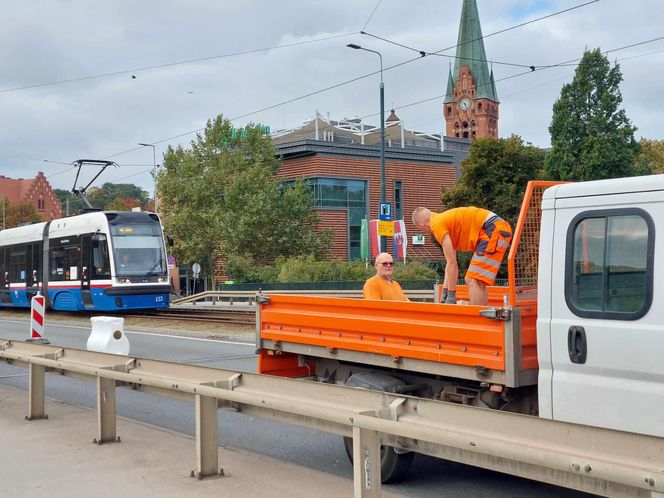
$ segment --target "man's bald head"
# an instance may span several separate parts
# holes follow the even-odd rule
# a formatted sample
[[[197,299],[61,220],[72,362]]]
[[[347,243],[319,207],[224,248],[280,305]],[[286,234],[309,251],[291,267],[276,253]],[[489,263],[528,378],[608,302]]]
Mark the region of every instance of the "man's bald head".
[[[375,262],[375,266],[377,271],[377,275],[381,278],[387,280],[391,280],[394,264],[392,256],[388,253],[382,252],[377,255]]]
[[[430,232],[430,220],[432,213],[428,208],[422,207],[417,207],[413,212],[412,216],[413,222],[418,230]]]

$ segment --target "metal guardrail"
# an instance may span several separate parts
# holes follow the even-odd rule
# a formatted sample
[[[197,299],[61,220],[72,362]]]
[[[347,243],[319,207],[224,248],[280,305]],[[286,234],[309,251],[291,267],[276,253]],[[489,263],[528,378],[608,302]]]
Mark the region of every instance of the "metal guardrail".
[[[194,304],[201,302],[206,302],[212,304],[221,303],[234,304],[239,302],[254,305],[258,291],[207,291],[197,294],[181,298],[171,301],[171,305]],[[301,295],[356,298],[362,298],[362,290],[270,290],[265,293],[272,295]],[[434,297],[434,292],[432,288],[428,290],[408,290],[404,291],[409,299],[417,301],[433,301]]]
[[[354,437],[354,496],[359,497],[380,496],[380,445],[384,444],[540,481],[607,496],[654,497],[664,492],[664,446],[660,438],[565,423],[533,417],[412,397],[279,377],[264,376],[206,367],[100,353],[0,339],[0,357],[9,363],[29,367],[29,389],[28,420],[47,418],[45,407],[45,371],[96,381],[98,419],[97,444],[119,441],[116,432],[116,387],[127,387],[138,391],[193,401],[196,412],[196,469],[191,475],[201,478],[218,474],[218,408]]]

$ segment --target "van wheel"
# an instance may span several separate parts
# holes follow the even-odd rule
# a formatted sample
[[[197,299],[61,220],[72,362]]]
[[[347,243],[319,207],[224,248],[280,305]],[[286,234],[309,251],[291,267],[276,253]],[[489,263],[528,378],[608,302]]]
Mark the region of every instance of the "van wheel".
[[[381,453],[381,483],[393,483],[403,480],[407,475],[412,463],[414,456],[414,452],[401,453],[397,453],[393,447],[381,445],[380,451]],[[353,463],[353,438],[349,437],[344,437],[344,446],[348,457],[351,463]]]

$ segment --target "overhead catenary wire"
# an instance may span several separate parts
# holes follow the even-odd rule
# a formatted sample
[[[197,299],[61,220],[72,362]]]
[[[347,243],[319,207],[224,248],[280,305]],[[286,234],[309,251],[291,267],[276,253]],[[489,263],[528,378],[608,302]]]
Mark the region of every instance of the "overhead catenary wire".
[[[394,107],[395,111],[415,106],[445,97],[446,95],[442,94]],[[572,64],[579,61],[583,58],[578,56],[578,58],[566,60],[555,64],[546,65],[538,67],[538,71],[559,67],[574,66],[579,64]],[[650,39],[611,49],[603,53],[610,53],[662,40],[664,37],[659,37]],[[529,71],[524,71],[495,80],[496,83],[523,76],[533,72],[529,67]],[[176,136],[154,142],[160,143],[204,130],[203,128],[189,132]],[[231,121],[263,111],[264,109],[248,113],[240,117],[230,118]],[[364,119],[377,116],[380,113],[372,113],[360,117],[360,119]],[[136,148],[116,154],[117,156],[140,148]],[[625,60],[641,56],[637,55],[626,58]],[[282,103],[269,107],[272,108],[284,104]],[[321,93],[327,89],[323,89],[314,93]],[[359,77],[350,81],[356,81],[363,78]],[[291,99],[290,102],[299,99]],[[654,53],[658,53],[662,51],[655,51]],[[378,72],[374,72],[370,74],[375,74]],[[114,156],[105,156],[109,158]],[[145,173],[141,171],[139,174]],[[395,67],[397,65],[389,67]],[[341,84],[335,85],[340,86]]]
[[[130,74],[154,69],[158,69],[193,63],[197,63],[226,58],[279,49],[315,43],[353,35],[359,32],[349,32],[347,33],[318,38],[311,40],[306,40],[267,47],[252,49],[219,55],[185,60],[126,69],[94,75],[80,77],[39,83],[6,89],[0,89],[0,94],[15,92],[30,89],[96,79],[124,74]]]
[[[398,106],[393,106],[394,110],[406,109],[418,105],[440,99],[445,97],[445,93],[412,102]],[[664,36],[655,38],[611,49],[603,53],[610,53],[658,41],[664,39]],[[537,70],[549,69],[558,67],[575,66],[579,64],[572,64],[583,59],[580,57],[554,64],[539,66]],[[533,73],[530,69],[528,71],[524,71],[495,80],[496,83],[526,75]],[[506,98],[531,89],[539,87],[564,78],[557,78],[535,86],[531,88],[505,96]],[[197,130],[155,142],[160,143],[201,131],[205,128],[202,128]],[[659,53],[663,50],[656,51],[627,57],[620,60],[627,60],[638,57]],[[360,119],[364,119],[377,116],[380,113],[372,113],[360,117]],[[240,117],[244,117],[255,113],[262,112],[262,110],[252,112]],[[115,155],[123,154],[133,150],[137,150],[140,148],[135,148]],[[129,176],[137,176],[146,172],[140,172]],[[235,119],[241,119],[239,117],[231,118],[231,121]],[[351,81],[354,81],[362,78],[357,78]],[[114,156],[105,156],[109,158]],[[316,93],[326,90],[324,89]],[[271,107],[276,107],[280,104]],[[370,74],[376,74],[375,72]]]
[[[664,36],[651,39],[619,47],[605,51],[604,53],[610,53],[620,51],[629,48],[655,42],[664,39]],[[399,106],[395,106],[394,110],[404,109],[445,97],[445,93]],[[559,67],[574,66],[579,66],[573,63],[580,61],[582,57],[568,60],[558,63],[539,67],[538,71]],[[528,70],[511,75],[495,80],[496,83],[522,76],[532,74],[533,71]],[[379,113],[373,113],[359,117],[360,120],[379,115]],[[642,54],[641,55],[631,56],[621,60],[626,60],[648,54]],[[543,83],[546,84],[561,78]],[[651,53],[658,53],[662,51],[656,51]],[[535,88],[543,85],[538,85],[532,88]],[[516,92],[511,96],[522,92]],[[478,86],[478,88],[482,87],[484,84]]]
[[[240,115],[229,118],[230,121],[241,119],[310,97],[372,76],[381,73],[377,70],[354,78],[302,95]],[[506,28],[488,34],[479,39],[487,38],[502,33],[521,27],[592,4],[599,2],[601,0],[592,0],[587,2],[559,11]],[[151,142],[155,144],[163,143],[203,131],[206,128],[202,127],[190,131]],[[408,59],[399,63],[383,68],[384,72],[391,70],[422,59],[421,55],[415,58]],[[104,156],[106,159],[133,152],[140,149],[140,147],[133,147],[123,151]],[[434,54],[455,48],[460,45],[455,45],[430,53]]]
[[[371,13],[369,17],[365,23],[362,29],[362,30],[366,29],[367,26],[371,20],[373,16],[379,7],[382,2],[382,0],[379,0],[374,8]]]
[[[81,80],[139,71],[157,68],[204,61],[275,49],[307,44],[357,34],[354,32],[298,42],[219,55],[210,57],[194,59],[130,69],[106,74],[74,79],[32,85],[29,87],[43,86]],[[229,119],[233,121],[269,110],[334,89],[377,74],[377,70],[364,75],[297,97],[234,117]],[[588,5],[598,2],[600,0],[593,0],[576,6],[549,14],[535,19],[488,34],[481,38],[486,38],[502,33]],[[152,141],[156,144],[162,143],[203,131],[203,127],[198,129],[159,140]],[[385,72],[421,59],[422,52],[412,48],[403,46],[417,52],[421,56],[384,68]],[[114,157],[138,150],[141,147],[134,147],[114,154],[103,156],[109,158]],[[380,4],[382,0],[380,0],[376,5],[365,25],[365,29]],[[455,45],[427,54],[432,55],[457,47]],[[27,88],[28,87],[0,90],[0,94]],[[377,37],[369,33],[364,33],[370,36]]]

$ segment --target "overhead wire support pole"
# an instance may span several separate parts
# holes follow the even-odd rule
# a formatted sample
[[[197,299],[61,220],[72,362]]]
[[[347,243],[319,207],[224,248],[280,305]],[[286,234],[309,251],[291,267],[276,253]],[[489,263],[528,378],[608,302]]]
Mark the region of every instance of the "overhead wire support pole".
[[[380,170],[381,179],[380,200],[381,205],[386,201],[386,182],[385,159],[385,128],[384,105],[384,91],[383,68],[383,63],[382,54],[375,50],[365,48],[356,44],[348,44],[347,47],[358,50],[362,50],[374,53],[379,56],[380,64],[380,88],[379,92],[380,96]],[[385,235],[380,237],[381,252],[386,252],[386,239]]]

